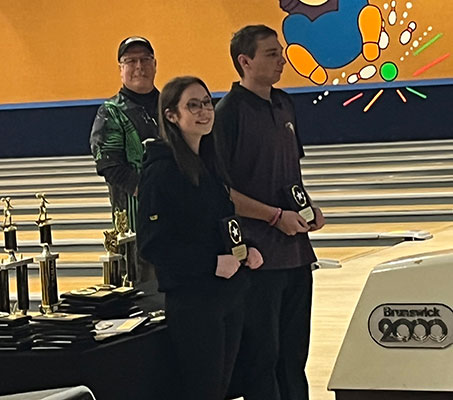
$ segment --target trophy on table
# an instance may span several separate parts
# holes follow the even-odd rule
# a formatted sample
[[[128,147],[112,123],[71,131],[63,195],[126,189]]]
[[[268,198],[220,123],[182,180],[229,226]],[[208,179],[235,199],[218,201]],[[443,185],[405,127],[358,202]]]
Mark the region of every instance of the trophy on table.
[[[28,269],[28,265],[34,260],[31,258],[25,258],[21,255],[18,260],[15,253],[18,250],[17,245],[17,229],[12,220],[11,209],[13,209],[10,197],[0,198],[4,205],[3,214],[4,218],[2,226],[4,234],[4,250],[9,254],[6,262],[2,258],[0,270],[0,311],[6,312],[10,313],[9,288],[9,269],[16,269],[17,295],[17,313],[25,315],[29,307]]]
[[[118,247],[117,238],[118,232],[115,230],[108,231],[104,231],[104,247],[107,253],[99,258],[103,264],[103,283],[106,285],[112,285],[118,287],[122,285],[122,280],[121,273],[120,262],[123,258],[122,254],[118,254]]]
[[[311,204],[308,195],[305,190],[301,185],[297,184],[293,184],[284,188],[285,194],[290,204],[291,209],[292,209],[299,213],[300,216],[304,218],[307,223],[312,223],[315,219],[315,215]]]
[[[126,272],[123,280],[123,286],[133,287],[133,283],[137,280],[136,261],[136,234],[130,230],[126,210],[120,211],[116,210],[114,214],[115,218],[115,230],[117,233],[117,240],[118,252],[124,256],[120,261],[121,270]]]
[[[47,314],[56,311],[59,302],[58,293],[57,282],[56,259],[60,257],[58,253],[51,253],[49,246],[52,244],[52,239],[51,226],[50,222],[51,218],[48,217],[46,204],[49,204],[43,193],[37,193],[36,198],[40,199],[39,214],[36,223],[38,225],[40,234],[40,243],[43,248],[42,254],[34,258],[39,262],[39,268],[41,285],[42,301],[40,308],[42,313]]]

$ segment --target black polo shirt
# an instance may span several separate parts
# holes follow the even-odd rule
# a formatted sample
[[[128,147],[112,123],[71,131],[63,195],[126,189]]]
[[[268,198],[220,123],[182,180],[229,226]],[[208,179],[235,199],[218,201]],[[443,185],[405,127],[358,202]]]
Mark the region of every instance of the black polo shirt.
[[[281,90],[272,88],[271,93],[271,101],[265,100],[242,86],[238,83],[234,83],[231,90],[216,106],[216,120],[213,134],[217,154],[229,176],[231,187],[248,196],[271,206],[289,209],[283,188],[294,183],[302,184],[299,160],[304,153],[298,141],[294,106],[289,95]],[[244,217],[243,224],[244,235],[252,240],[263,254],[265,263],[262,268],[268,269],[291,268],[309,264],[316,259],[307,234],[298,234],[292,238],[264,221]]]

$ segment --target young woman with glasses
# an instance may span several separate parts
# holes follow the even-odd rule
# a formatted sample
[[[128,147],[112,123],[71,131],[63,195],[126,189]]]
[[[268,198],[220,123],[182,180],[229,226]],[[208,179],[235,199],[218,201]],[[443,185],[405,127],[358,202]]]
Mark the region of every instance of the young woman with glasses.
[[[234,214],[234,207],[226,187],[218,176],[206,167],[199,155],[201,137],[210,134],[214,121],[214,109],[208,88],[200,79],[193,77],[180,77],[172,80],[162,90],[159,100],[159,126],[161,139],[147,143],[143,170],[139,190],[139,204],[137,238],[140,255],[155,265],[160,290],[166,293],[166,314],[168,329],[178,358],[185,391],[181,398],[199,400],[224,400],[239,346],[243,320],[243,300],[248,284],[247,269],[259,267],[263,261],[260,253],[251,246],[242,265],[235,256],[227,253],[222,235],[225,227],[220,221]]]

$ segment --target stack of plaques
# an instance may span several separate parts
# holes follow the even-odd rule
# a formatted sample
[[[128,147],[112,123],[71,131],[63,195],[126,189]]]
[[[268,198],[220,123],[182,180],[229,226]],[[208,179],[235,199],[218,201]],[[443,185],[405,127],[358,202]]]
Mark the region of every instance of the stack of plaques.
[[[24,315],[12,315],[4,312],[0,312],[0,350],[26,350],[31,348],[33,337],[29,321],[32,317]]]
[[[94,327],[91,315],[56,313],[45,314],[35,313],[31,313],[32,317],[31,324],[33,332],[33,350],[50,349],[55,349],[76,348],[81,347],[86,348],[95,343],[91,331]]]
[[[144,312],[135,304],[134,300],[139,293],[136,289],[125,287],[114,288],[103,285],[92,287],[70,291],[61,295],[62,301],[59,307],[59,311],[67,313],[76,313],[91,314],[96,319],[128,318],[138,316]]]

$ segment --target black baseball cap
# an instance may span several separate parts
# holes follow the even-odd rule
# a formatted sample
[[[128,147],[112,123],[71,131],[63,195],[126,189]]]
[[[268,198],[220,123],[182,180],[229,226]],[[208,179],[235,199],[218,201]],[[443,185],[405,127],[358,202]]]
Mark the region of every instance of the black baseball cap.
[[[123,40],[120,44],[118,50],[118,61],[120,61],[120,59],[130,46],[135,45],[141,45],[150,51],[152,55],[154,55],[154,51],[151,45],[151,44],[146,38],[137,36],[132,36]]]

